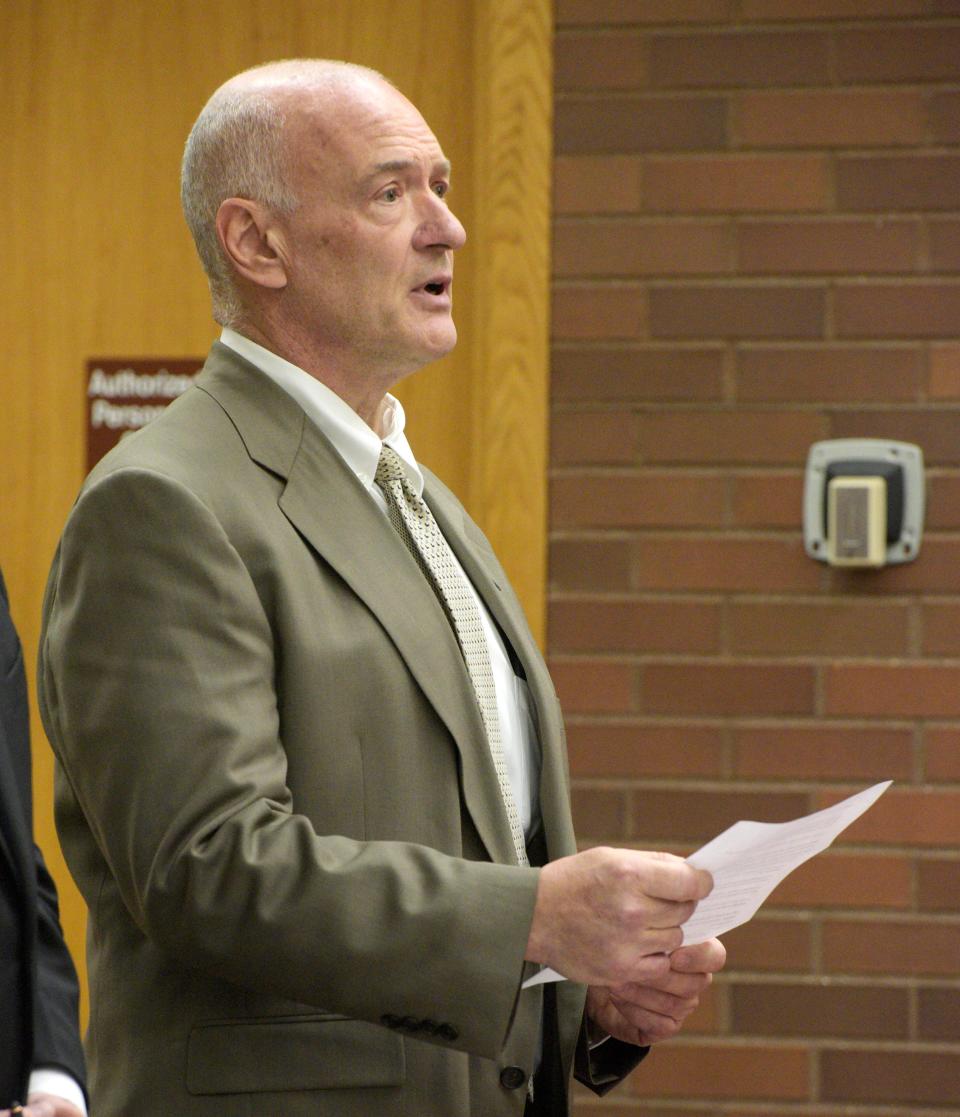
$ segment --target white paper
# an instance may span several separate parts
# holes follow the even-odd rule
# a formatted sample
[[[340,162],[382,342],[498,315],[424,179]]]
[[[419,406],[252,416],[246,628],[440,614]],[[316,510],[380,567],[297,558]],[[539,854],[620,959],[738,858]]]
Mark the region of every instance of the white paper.
[[[829,846],[840,833],[871,806],[887,789],[893,781],[884,781],[853,795],[831,807],[790,822],[774,823],[739,821],[687,858],[688,863],[713,874],[714,887],[710,895],[700,902],[691,917],[683,926],[683,945],[694,945],[720,935],[750,920],[775,887],[798,866]],[[524,983],[523,987],[565,979],[554,970],[546,968]]]

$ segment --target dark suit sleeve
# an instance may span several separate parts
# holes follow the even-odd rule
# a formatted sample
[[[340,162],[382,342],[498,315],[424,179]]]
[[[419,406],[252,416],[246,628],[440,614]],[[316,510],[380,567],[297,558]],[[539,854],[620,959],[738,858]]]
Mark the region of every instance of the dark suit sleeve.
[[[85,1089],[84,1058],[78,1031],[78,984],[73,964],[65,944],[60,924],[55,887],[39,850],[35,846],[35,857],[37,872],[37,974],[34,1010],[34,1066],[56,1066],[66,1071]]]
[[[591,1050],[588,1043],[585,1024],[581,1031],[575,1055],[574,1074],[577,1080],[601,1097],[619,1084],[647,1055],[650,1049],[629,1044],[611,1037]]]
[[[26,957],[32,967],[33,1025],[31,1067],[50,1066],[65,1070],[85,1089],[84,1059],[78,1031],[78,988],[75,970],[60,928],[56,890],[39,849],[32,842],[32,827],[29,734],[26,686],[21,648],[8,610],[6,589],[0,573],[0,678],[3,688],[0,698],[0,748],[5,748],[9,762],[3,769],[11,774],[12,801],[20,807],[10,810],[10,821],[16,820],[17,843],[24,853],[24,869],[29,872],[31,851],[36,885],[21,896],[22,904],[35,906],[35,933],[31,935],[29,919],[23,924],[29,937]]]

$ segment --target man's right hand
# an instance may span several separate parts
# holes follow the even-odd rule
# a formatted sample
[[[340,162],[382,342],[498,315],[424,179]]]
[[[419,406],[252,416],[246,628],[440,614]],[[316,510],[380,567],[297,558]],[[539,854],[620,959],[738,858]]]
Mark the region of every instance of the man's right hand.
[[[712,888],[711,874],[688,865],[682,858],[666,853],[598,847],[549,863],[540,870],[540,879],[526,954],[527,960],[545,964],[571,980],[591,985],[612,986],[645,981],[670,968],[668,954],[682,944],[681,926]]]

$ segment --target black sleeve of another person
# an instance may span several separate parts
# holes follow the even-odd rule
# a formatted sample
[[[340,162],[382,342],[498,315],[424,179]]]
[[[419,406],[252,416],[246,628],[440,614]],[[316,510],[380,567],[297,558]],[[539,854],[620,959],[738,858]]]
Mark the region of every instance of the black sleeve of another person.
[[[10,950],[15,950],[19,978],[18,1013],[0,1012],[0,1042],[22,1052],[22,1065],[13,1069],[17,1082],[4,1081],[0,1090],[16,1089],[22,1097],[31,1068],[47,1066],[65,1070],[85,1089],[84,1058],[78,1030],[78,988],[76,974],[61,930],[55,887],[32,835],[32,820],[28,707],[22,651],[9,613],[6,589],[0,572],[0,828],[0,870],[6,878],[0,901],[12,907],[0,924],[16,941],[0,945],[10,964]],[[0,1108],[11,1099],[0,1097]]]

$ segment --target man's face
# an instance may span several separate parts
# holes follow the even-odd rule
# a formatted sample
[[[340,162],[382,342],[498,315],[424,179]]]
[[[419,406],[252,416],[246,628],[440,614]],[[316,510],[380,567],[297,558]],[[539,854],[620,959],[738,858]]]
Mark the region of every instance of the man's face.
[[[288,257],[285,311],[305,334],[316,361],[328,361],[353,374],[393,381],[452,350],[457,338],[452,316],[452,255],[465,242],[464,228],[448,208],[449,166],[435,137],[417,110],[391,86],[372,83],[340,101],[338,113],[325,113],[322,126],[310,112],[297,113],[288,124],[297,210],[281,222],[286,234]]]

